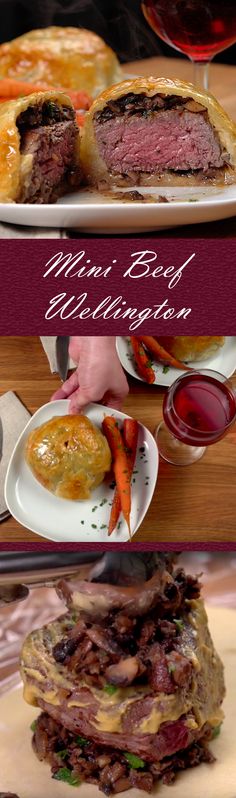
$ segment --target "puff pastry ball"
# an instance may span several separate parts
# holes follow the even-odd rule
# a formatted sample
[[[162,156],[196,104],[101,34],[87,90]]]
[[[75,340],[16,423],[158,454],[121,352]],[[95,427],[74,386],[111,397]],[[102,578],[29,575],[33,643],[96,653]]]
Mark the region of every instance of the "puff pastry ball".
[[[48,490],[57,496],[72,500],[85,500],[89,498],[92,490],[102,483],[105,475],[111,468],[111,453],[106,438],[98,428],[84,415],[66,415],[61,417],[54,417],[31,432],[27,440],[25,456],[28,464],[37,480]]]
[[[0,78],[9,77],[31,82],[46,82],[52,86],[58,86],[78,90],[84,90],[93,97],[112,84],[122,79],[122,71],[116,55],[103,39],[93,32],[83,28],[52,26],[45,28],[32,30],[13,40],[0,45]]]
[[[158,336],[158,340],[165,349],[174,357],[181,361],[188,362],[205,360],[216,353],[219,348],[223,346],[225,340],[225,336],[175,336],[171,337],[167,336],[161,337]]]

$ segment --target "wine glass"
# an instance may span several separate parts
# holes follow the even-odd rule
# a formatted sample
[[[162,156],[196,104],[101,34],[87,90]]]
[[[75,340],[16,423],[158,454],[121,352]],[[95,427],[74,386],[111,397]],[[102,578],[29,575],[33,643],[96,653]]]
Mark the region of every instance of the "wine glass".
[[[186,373],[178,378],[168,389],[163,402],[163,415],[164,419],[157,428],[154,434],[161,457],[171,463],[177,465],[190,465],[202,457],[208,445],[215,443],[225,436],[229,428],[236,419],[236,391],[231,383],[224,375],[209,369],[200,370]]]
[[[168,44],[188,56],[194,65],[194,78],[193,82],[208,90],[208,70],[209,64],[215,55],[228,47],[236,41],[236,0],[175,0],[141,0],[141,8],[146,19],[156,34]]]

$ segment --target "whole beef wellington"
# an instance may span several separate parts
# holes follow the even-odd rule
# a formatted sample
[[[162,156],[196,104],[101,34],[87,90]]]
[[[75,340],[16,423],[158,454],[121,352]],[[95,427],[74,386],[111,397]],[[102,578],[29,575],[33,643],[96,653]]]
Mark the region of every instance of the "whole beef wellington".
[[[147,580],[142,582],[137,568],[138,582],[134,579],[136,563],[130,569],[130,585],[127,584],[127,571],[117,584],[90,581],[91,577],[59,583],[58,589],[68,606],[67,612],[57,620],[29,635],[24,644],[22,655],[22,671],[25,700],[43,710],[36,722],[33,737],[33,748],[39,759],[49,761],[54,779],[64,779],[75,786],[82,781],[94,783],[107,795],[117,794],[134,786],[150,793],[158,779],[170,784],[179,770],[214,760],[207,744],[219,730],[223,716],[221,705],[224,695],[223,666],[214,648],[209,632],[198,580],[175,567],[171,558],[162,554],[155,562],[155,570],[147,571]]]
[[[87,115],[81,145],[81,156],[85,180],[94,184],[105,183],[109,185],[194,185],[236,182],[236,127],[215,99],[211,96],[190,84],[176,80],[142,77],[120,83],[103,92],[94,102]]]
[[[72,187],[78,185],[81,178],[79,162],[79,130],[76,123],[74,110],[70,99],[62,93],[56,93],[49,91],[30,95],[0,104],[0,202],[43,203],[52,203]]]

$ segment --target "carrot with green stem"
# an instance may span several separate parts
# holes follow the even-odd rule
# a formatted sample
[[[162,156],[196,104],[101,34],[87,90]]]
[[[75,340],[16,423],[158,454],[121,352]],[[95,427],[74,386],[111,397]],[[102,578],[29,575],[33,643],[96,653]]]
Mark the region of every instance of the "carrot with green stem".
[[[127,455],[125,450],[125,446],[116,419],[112,416],[108,416],[104,418],[102,425],[103,431],[110,447],[113,461],[113,468],[117,487],[119,494],[121,504],[121,508],[126,522],[127,523],[130,537],[131,537],[130,522],[131,500],[131,486],[130,469]]]
[[[153,384],[155,381],[155,373],[153,369],[149,358],[139,338],[131,335],[130,341],[134,357],[137,370],[140,376],[149,384]]]
[[[150,336],[140,336],[138,339],[147,349],[152,355],[155,358],[159,361],[167,365],[181,370],[188,371],[194,371],[194,370],[175,358],[162,347],[159,343],[154,337]]]
[[[130,473],[130,479],[132,475],[137,451],[138,429],[138,422],[134,419],[128,418],[124,420],[123,431],[123,438],[129,465]],[[111,535],[117,525],[121,511],[121,506],[120,495],[117,486],[116,486],[113,499],[108,529],[108,536]]]

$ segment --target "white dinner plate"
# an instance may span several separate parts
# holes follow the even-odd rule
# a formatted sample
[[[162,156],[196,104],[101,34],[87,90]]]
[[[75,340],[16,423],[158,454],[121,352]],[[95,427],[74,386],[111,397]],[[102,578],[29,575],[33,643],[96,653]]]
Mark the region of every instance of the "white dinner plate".
[[[192,367],[198,369],[211,369],[223,374],[228,378],[233,374],[236,368],[236,336],[226,336],[224,345],[216,353],[206,360],[191,362]],[[116,342],[117,352],[121,363],[125,370],[133,377],[143,382],[145,382],[136,371],[134,359],[130,343],[129,337],[117,337]],[[156,377],[155,382],[150,385],[170,386],[177,378],[183,374],[183,371],[173,368],[164,366],[152,360],[152,356],[151,359]]]
[[[57,400],[41,407],[28,422],[15,447],[8,468],[5,483],[5,501],[12,516],[22,525],[45,538],[58,542],[126,542],[129,537],[126,523],[122,517],[117,530],[108,538],[107,531],[114,489],[112,485],[112,475],[108,475],[102,484],[92,492],[91,499],[84,501],[73,501],[57,497],[44,488],[35,478],[25,460],[24,454],[26,441],[30,432],[53,417],[67,414],[69,402],[65,400]],[[158,469],[158,453],[155,441],[148,429],[139,423],[138,445],[132,485],[131,531],[133,535],[137,530],[147,512],[156,484]],[[93,423],[100,427],[105,415],[115,415],[119,423],[129,416],[117,411],[95,404],[90,404],[86,409],[86,414]]]
[[[41,227],[71,228],[90,233],[105,234],[122,234],[147,232],[184,225],[215,221],[236,215],[236,185],[222,187],[191,187],[171,188],[171,186],[155,188],[131,187],[127,189],[114,189],[114,199],[112,199],[112,191],[103,195],[95,190],[82,189],[75,193],[66,195],[52,205],[0,203],[0,221],[20,225],[27,225]],[[154,201],[124,201],[123,196],[126,191],[138,190],[143,195],[153,196]],[[168,198],[170,202],[158,202],[158,195]],[[117,194],[120,190],[121,199],[117,199]]]

